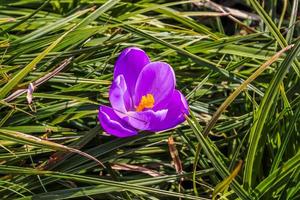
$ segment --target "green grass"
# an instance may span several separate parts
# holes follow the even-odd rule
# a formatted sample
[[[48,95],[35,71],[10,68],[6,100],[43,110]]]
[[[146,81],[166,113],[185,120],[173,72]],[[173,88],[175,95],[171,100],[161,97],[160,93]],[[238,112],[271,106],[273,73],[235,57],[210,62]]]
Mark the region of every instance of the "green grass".
[[[57,0],[39,1],[35,0],[19,1],[0,0],[0,199],[153,199],[264,199],[295,200],[300,198],[300,153],[299,149],[300,137],[300,68],[299,57],[300,45],[299,6],[298,1],[275,0],[267,1],[248,0],[242,1],[223,1],[226,6],[250,12],[254,17],[247,19],[214,11],[193,1],[142,0],[138,1],[110,0]],[[171,130],[157,133],[141,132],[138,136],[120,139],[106,134],[100,127],[96,117],[100,104],[109,105],[108,94],[115,60],[121,51],[128,46],[136,46],[145,50],[153,61],[160,60],[168,62],[176,72],[177,86],[187,98],[191,112],[186,122]],[[168,139],[173,136],[182,166],[183,172],[177,172],[169,150]],[[30,83],[36,85],[31,105],[27,102],[26,91]]]

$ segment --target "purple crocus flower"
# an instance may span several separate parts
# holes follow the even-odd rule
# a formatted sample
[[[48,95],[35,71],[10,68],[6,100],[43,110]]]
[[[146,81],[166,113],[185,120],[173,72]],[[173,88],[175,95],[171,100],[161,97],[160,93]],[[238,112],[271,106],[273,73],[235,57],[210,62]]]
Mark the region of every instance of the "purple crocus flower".
[[[110,88],[109,95],[109,99],[112,107],[100,105],[98,118],[102,127],[108,133],[120,137],[125,137],[137,135],[138,130],[159,131],[171,128],[181,123],[185,120],[184,114],[188,114],[188,104],[181,92],[175,89],[176,82],[174,72],[171,66],[164,62],[152,62],[144,51],[136,47],[132,47],[124,50],[119,56],[115,65],[114,72],[113,82]]]

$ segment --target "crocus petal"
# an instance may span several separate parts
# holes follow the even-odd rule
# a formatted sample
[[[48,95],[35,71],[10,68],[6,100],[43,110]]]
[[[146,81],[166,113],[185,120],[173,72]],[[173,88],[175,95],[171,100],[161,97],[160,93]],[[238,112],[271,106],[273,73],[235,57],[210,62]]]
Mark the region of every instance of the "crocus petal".
[[[100,106],[99,108],[98,119],[103,129],[108,133],[118,137],[127,137],[137,135],[137,131],[127,123],[120,118],[113,110],[112,108],[105,106]]]
[[[137,129],[142,130],[151,130],[157,124],[158,124],[164,120],[167,114],[168,110],[164,109],[164,110],[155,111],[151,110],[148,110],[139,112],[135,112],[133,111],[127,112],[128,116],[129,117],[123,118],[123,119],[127,121],[130,125]]]
[[[186,120],[185,119],[184,115],[186,114],[187,115],[189,114],[187,101],[186,100],[184,96],[178,90],[174,90],[173,94],[169,103],[167,106],[168,111],[166,116],[164,120],[158,123],[152,125],[153,128],[149,131],[161,131],[167,129],[172,128]]]
[[[119,112],[117,114],[121,117],[122,113],[124,113],[131,109],[133,107],[132,104],[131,96],[129,94],[125,80],[123,75],[119,75],[114,80],[111,86],[109,94],[109,99],[113,109],[114,109],[115,112]]]
[[[128,89],[130,94],[133,96],[136,83],[136,81],[140,73],[144,66],[148,64],[150,60],[146,53],[142,50],[133,46],[122,51],[116,62],[114,72],[114,79],[120,75],[121,74],[123,75],[127,84]]]
[[[135,106],[138,105],[142,97],[148,94],[153,94],[155,102],[153,110],[158,110],[168,103],[172,95],[175,88],[176,81],[174,72],[171,66],[164,62],[152,62],[145,66],[141,72],[139,76],[136,84],[135,93],[134,98],[133,96]]]

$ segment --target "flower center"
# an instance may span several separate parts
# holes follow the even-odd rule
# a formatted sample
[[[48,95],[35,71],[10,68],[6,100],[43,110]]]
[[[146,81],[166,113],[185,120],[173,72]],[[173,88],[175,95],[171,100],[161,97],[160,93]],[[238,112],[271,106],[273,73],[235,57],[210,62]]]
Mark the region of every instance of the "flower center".
[[[148,94],[143,96],[142,96],[141,100],[139,104],[136,108],[136,111],[140,112],[141,111],[146,108],[153,108],[154,106],[154,102],[155,102],[154,98],[152,94]]]

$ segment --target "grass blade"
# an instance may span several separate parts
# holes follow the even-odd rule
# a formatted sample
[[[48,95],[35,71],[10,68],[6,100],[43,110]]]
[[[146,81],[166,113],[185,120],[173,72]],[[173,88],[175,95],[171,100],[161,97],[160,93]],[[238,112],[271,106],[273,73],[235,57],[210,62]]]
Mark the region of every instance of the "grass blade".
[[[255,161],[260,162],[256,158],[262,153],[259,147],[259,142],[263,142],[261,143],[264,144],[264,139],[267,135],[262,135],[264,126],[267,120],[270,110],[272,106],[275,102],[275,98],[279,91],[279,86],[287,73],[289,68],[294,60],[297,56],[300,50],[300,39],[295,45],[281,64],[275,74],[269,86],[255,115],[255,120],[250,133],[249,147],[245,164],[244,179],[244,185],[249,189],[255,182],[257,170],[254,165]]]

